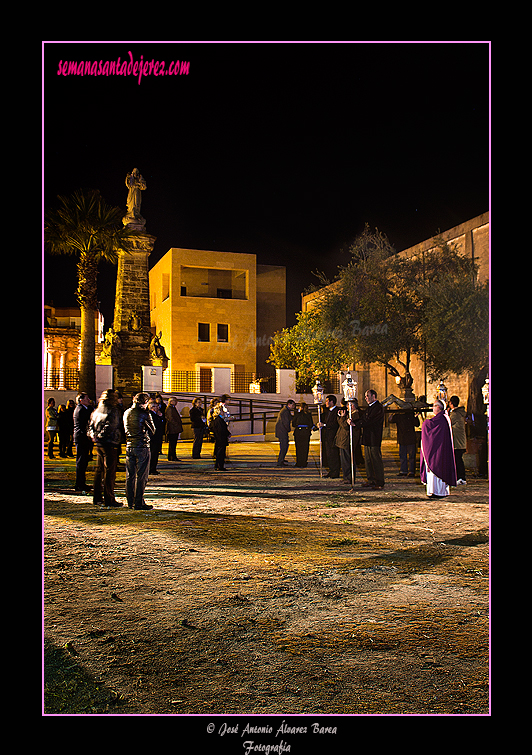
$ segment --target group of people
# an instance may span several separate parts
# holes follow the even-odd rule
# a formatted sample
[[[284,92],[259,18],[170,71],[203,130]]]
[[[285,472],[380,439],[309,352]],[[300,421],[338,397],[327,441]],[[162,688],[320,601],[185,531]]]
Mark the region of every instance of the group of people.
[[[55,398],[48,398],[45,424],[48,435],[47,454],[53,460],[55,437],[59,436],[59,457],[74,457],[73,449],[75,445],[76,471],[75,490],[79,492],[92,492],[94,504],[110,507],[123,506],[115,498],[115,482],[122,445],[125,444],[126,497],[128,507],[142,510],[154,508],[144,501],[144,493],[149,475],[158,475],[157,466],[165,435],[168,441],[168,461],[178,461],[176,454],[177,442],[184,428],[175,397],[171,397],[166,405],[160,393],[153,397],[146,393],[134,395],[132,406],[125,411],[121,394],[113,389],[102,392],[96,408],[87,392],[80,392],[75,400],[55,408]],[[194,435],[192,458],[200,458],[204,438],[212,434],[214,438],[214,466],[216,470],[225,471],[226,448],[231,434],[228,428],[230,417],[226,404],[230,396],[225,395],[218,399],[213,399],[206,417],[199,397],[193,400],[189,415]],[[86,480],[88,464],[95,454],[97,460],[93,489],[88,485]]]
[[[354,486],[357,463],[364,462],[366,479],[362,487],[380,491],[385,485],[384,468],[381,449],[385,412],[375,390],[369,389],[364,395],[369,408],[361,410],[356,399],[347,405],[345,401],[338,407],[336,395],[328,395],[319,421],[315,422],[304,401],[296,412],[296,402],[290,399],[279,413],[276,424],[275,433],[279,441],[279,452],[277,466],[287,466],[286,456],[289,446],[289,433],[293,431],[296,453],[296,467],[307,467],[310,439],[313,430],[320,429],[321,439],[322,466],[328,469],[327,478],[333,479],[342,477],[344,483]],[[433,416],[424,419],[421,427],[420,476],[430,498],[443,498],[450,494],[450,487],[466,484],[466,476],[463,458],[466,448],[465,412],[457,396],[451,396],[447,408],[439,398],[432,406]],[[416,428],[420,426],[419,418],[413,410],[395,413],[390,420],[396,425],[400,460],[400,476],[415,477],[417,448]],[[361,445],[364,449],[362,459]]]
[[[289,432],[293,429],[296,452],[296,467],[307,467],[310,438],[313,430],[320,429],[322,442],[322,466],[329,468],[325,478],[338,479],[341,471],[344,483],[353,485],[356,477],[356,464],[352,462],[351,453],[358,463],[361,459],[360,444],[365,446],[364,460],[366,471],[366,481],[363,486],[378,489],[384,488],[384,471],[381,450],[382,433],[384,421],[384,409],[378,400],[376,392],[369,389],[365,395],[369,408],[362,413],[355,398],[349,407],[345,401],[338,407],[336,395],[328,395],[325,400],[325,407],[318,422],[314,422],[306,404],[302,402],[298,412],[294,400],[289,400],[284,408],[279,412],[275,432],[280,444],[277,466],[287,466],[286,457],[289,445]]]
[[[184,427],[173,396],[166,406],[160,395],[153,397],[146,393],[136,394],[131,407],[124,411],[122,396],[116,390],[110,389],[103,392],[95,409],[88,393],[81,392],[74,401],[55,409],[55,399],[49,398],[46,412],[46,427],[49,436],[48,456],[54,459],[53,446],[57,433],[59,437],[59,453],[61,457],[73,456],[73,445],[76,449],[76,491],[90,492],[91,488],[86,484],[86,470],[95,448],[97,460],[93,493],[93,503],[110,507],[121,506],[114,496],[115,481],[122,444],[126,444],[125,468],[127,505],[131,508],[145,510],[153,508],[144,501],[144,493],[149,475],[158,474],[157,465],[165,433],[168,440],[168,460],[177,461],[176,446]],[[327,479],[343,478],[344,483],[354,486],[357,464],[363,461],[367,478],[361,487],[381,490],[385,484],[381,447],[385,413],[375,391],[371,389],[364,393],[368,408],[361,410],[356,399],[347,405],[344,400],[338,407],[336,395],[327,395],[324,409],[316,423],[305,401],[301,402],[298,411],[294,400],[289,400],[278,414],[275,430],[280,445],[277,466],[287,466],[286,456],[289,446],[289,433],[293,431],[296,453],[296,467],[307,468],[311,434],[318,428],[321,434],[322,466],[328,468]],[[450,487],[467,483],[463,457],[466,447],[465,414],[457,396],[451,396],[447,408],[440,399],[432,404],[433,416],[424,419],[421,427],[420,476],[430,498],[441,498],[449,495]],[[204,438],[212,435],[214,442],[214,470],[225,471],[229,431],[230,414],[227,405],[228,395],[212,400],[205,416],[200,398],[194,399],[190,411],[190,420],[194,435],[192,458],[200,458]],[[401,476],[415,476],[417,446],[416,429],[421,424],[413,410],[394,414],[390,420],[397,426]]]
[[[49,458],[54,458],[54,442],[58,437],[59,456],[62,458],[73,457],[73,427],[74,429],[73,416],[76,405],[74,401],[70,400],[65,404],[60,404],[56,410],[55,405],[55,399],[51,398],[47,401],[46,416],[46,428],[48,435],[47,453]]]

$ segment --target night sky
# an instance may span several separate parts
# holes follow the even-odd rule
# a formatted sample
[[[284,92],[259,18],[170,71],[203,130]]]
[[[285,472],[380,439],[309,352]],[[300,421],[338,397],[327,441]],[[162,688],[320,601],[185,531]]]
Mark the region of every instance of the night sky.
[[[414,43],[172,43],[117,42],[105,43],[44,43],[43,49],[43,207],[55,206],[57,195],[67,195],[79,188],[98,188],[108,203],[126,209],[125,175],[137,166],[147,183],[141,206],[147,232],[157,237],[150,267],[172,247],[255,253],[259,263],[287,266],[287,325],[293,325],[303,289],[317,281],[311,271],[323,270],[330,276],[349,259],[348,248],[367,223],[385,233],[398,252],[489,210],[490,45],[486,42]],[[143,76],[98,76],[58,75],[59,61],[130,61],[129,50],[136,61],[190,62],[188,75]],[[44,299],[58,306],[76,306],[75,262],[67,258],[52,258],[43,253]],[[105,264],[100,272],[99,291],[106,328],[112,325],[116,268]]]

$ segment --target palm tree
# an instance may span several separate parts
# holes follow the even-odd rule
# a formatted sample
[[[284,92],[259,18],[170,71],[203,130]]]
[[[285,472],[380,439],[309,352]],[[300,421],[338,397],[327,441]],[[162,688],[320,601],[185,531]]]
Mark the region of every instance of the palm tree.
[[[45,212],[44,231],[45,250],[52,254],[78,255],[77,269],[78,277],[77,297],[81,310],[81,344],[79,388],[95,399],[95,316],[98,308],[97,287],[98,262],[103,258],[110,262],[116,262],[118,249],[126,249],[126,239],[130,234],[122,223],[123,211],[119,208],[108,205],[97,190],[78,190],[71,197],[58,196],[59,204],[57,208]]]

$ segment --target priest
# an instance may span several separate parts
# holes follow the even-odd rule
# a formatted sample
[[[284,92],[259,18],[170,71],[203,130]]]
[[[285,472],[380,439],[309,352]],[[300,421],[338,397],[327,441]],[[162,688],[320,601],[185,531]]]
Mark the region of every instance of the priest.
[[[443,498],[450,494],[450,486],[456,486],[457,482],[455,462],[451,427],[449,419],[444,410],[443,401],[436,400],[433,405],[434,416],[426,419],[422,426],[422,436],[420,470],[421,481],[427,485],[427,495],[431,498]]]

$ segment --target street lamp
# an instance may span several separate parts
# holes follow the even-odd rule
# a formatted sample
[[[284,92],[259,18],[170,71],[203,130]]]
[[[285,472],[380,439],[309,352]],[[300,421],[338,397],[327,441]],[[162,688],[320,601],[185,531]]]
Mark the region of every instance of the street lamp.
[[[314,396],[314,404],[316,404],[318,408],[318,420],[319,436],[320,458],[320,477],[322,477],[323,468],[322,445],[322,438],[321,417],[320,408],[324,401],[324,390],[318,377],[314,387],[312,388],[312,392]]]
[[[357,398],[356,394],[357,392],[357,382],[352,379],[350,372],[348,372],[346,378],[342,384],[342,388],[346,402],[354,402]]]
[[[348,407],[349,413],[349,420],[351,421],[352,415],[352,409],[353,405],[356,400],[357,386],[357,382],[353,380],[351,375],[348,371],[346,378],[342,384],[342,389],[344,394],[344,398]],[[351,466],[351,474],[352,490],[354,487],[354,453],[352,435],[353,427],[350,421],[349,428],[350,426],[350,444]]]
[[[483,385],[481,390],[483,397],[483,401],[487,406],[487,415],[489,418],[489,377],[486,377],[484,385]]]
[[[436,392],[435,397],[437,400],[441,400],[444,404],[444,406],[447,406],[448,395],[446,386],[441,379]]]

